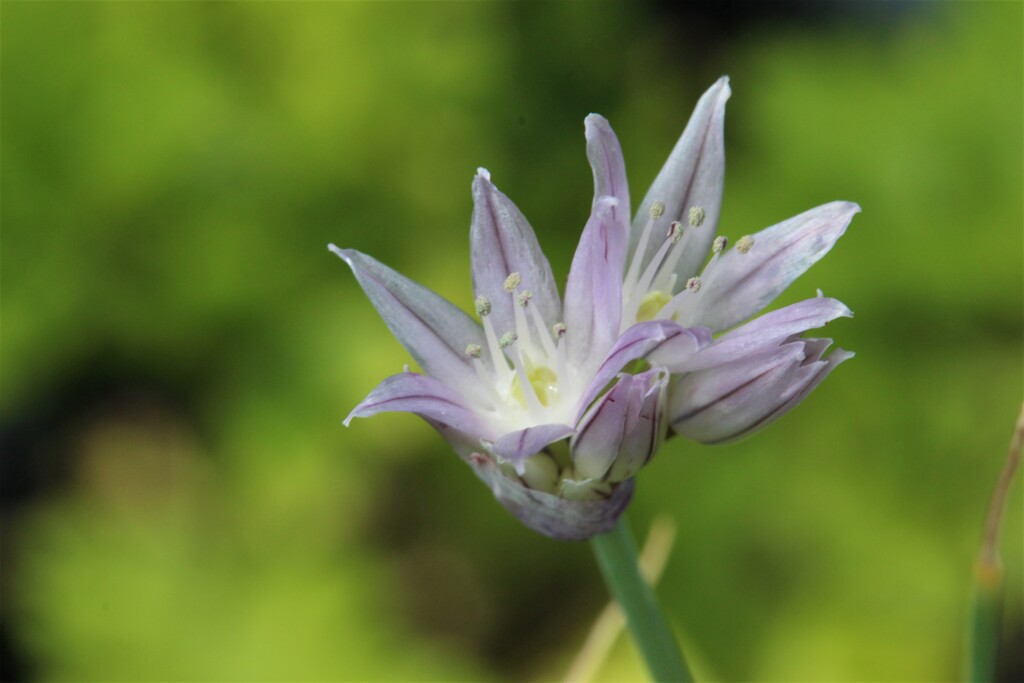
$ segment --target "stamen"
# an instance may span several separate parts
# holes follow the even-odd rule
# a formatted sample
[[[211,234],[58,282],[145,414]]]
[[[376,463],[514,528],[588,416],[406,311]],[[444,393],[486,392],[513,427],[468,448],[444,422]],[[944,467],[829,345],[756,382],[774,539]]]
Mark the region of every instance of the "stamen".
[[[567,331],[567,325],[563,322],[557,322],[552,327],[552,331],[555,337],[560,340],[565,335]]]
[[[687,280],[686,285],[683,290],[670,299],[658,312],[654,319],[673,319],[702,287],[702,280],[698,277],[692,277]]]
[[[689,223],[692,227],[696,228],[701,226],[705,220],[706,214],[705,210],[701,207],[695,206],[690,208],[688,216]]]
[[[683,228],[680,222],[676,221],[673,221],[670,226],[667,236],[673,244],[677,244],[683,236]]]
[[[539,417],[543,412],[543,408],[526,371],[525,364],[517,348],[511,349],[511,355],[516,375],[520,389],[527,405],[529,411],[534,418]],[[516,340],[515,336],[510,333],[506,333],[502,338],[504,340],[511,335],[511,339],[507,346],[511,346]]]
[[[532,293],[525,291],[514,297],[518,304],[513,310],[515,326],[515,331],[518,338],[522,340],[521,346],[524,346],[524,353],[528,349],[532,349],[532,340],[524,309],[527,303],[532,296]],[[518,273],[514,273],[506,280],[505,289],[512,292],[521,281],[521,279]],[[510,281],[514,281],[514,286],[509,290]]]
[[[477,296],[474,302],[476,312],[479,317],[483,318],[490,314],[491,310],[491,303],[488,298],[481,296]]]
[[[735,248],[742,254],[748,253],[753,246],[755,242],[753,237],[748,235],[740,238],[737,242]]]
[[[643,229],[639,240],[634,251],[629,268],[623,282],[623,291],[624,301],[630,300],[633,294],[633,289],[639,275],[656,220],[664,214],[664,202],[656,201],[652,205],[649,211],[649,217]]]
[[[543,347],[545,353],[549,359],[554,357],[556,352],[555,346],[547,329],[538,307],[534,306],[527,306],[528,309],[531,313],[534,325]]]
[[[499,340],[499,344],[502,349],[507,348],[517,341],[518,337],[515,333],[509,331],[504,333]]]
[[[465,350],[465,354],[469,357],[473,359],[480,359],[482,352],[482,347],[477,344],[468,344]]]
[[[508,383],[511,379],[512,373],[497,337],[493,326],[489,317],[483,317],[482,322],[494,371],[499,382],[503,384]]]
[[[511,293],[521,284],[521,277],[518,272],[510,273],[505,280],[503,286],[506,292]]]
[[[660,271],[664,259],[670,248],[676,246],[676,242],[671,239],[666,239],[650,261],[631,293],[628,303],[624,306],[622,320],[627,321],[633,321],[644,296],[648,293],[655,278]]]
[[[717,254],[721,253],[728,245],[728,238],[724,236],[717,236],[714,240],[712,244],[712,253]]]

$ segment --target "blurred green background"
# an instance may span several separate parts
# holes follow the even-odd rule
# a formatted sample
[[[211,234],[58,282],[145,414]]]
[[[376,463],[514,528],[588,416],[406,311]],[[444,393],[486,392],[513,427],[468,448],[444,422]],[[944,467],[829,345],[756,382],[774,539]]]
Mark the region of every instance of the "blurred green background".
[[[835,250],[783,296],[783,304],[823,291],[850,304],[858,318],[830,325],[828,333],[857,353],[797,410],[753,439],[715,449],[673,439],[641,477],[630,517],[639,534],[663,511],[678,524],[677,541],[659,590],[702,678],[717,681],[937,681],[957,678],[974,561],[985,511],[1022,397],[1022,189],[1024,185],[1024,6],[1020,3],[802,3],[679,8],[614,3],[2,3],[2,41],[2,633],[4,680],[553,680],[562,677],[606,597],[587,545],[558,543],[530,532],[504,511],[432,430],[410,415],[384,415],[343,429],[340,420],[382,378],[408,362],[342,263],[325,250],[329,240],[367,252],[468,308],[471,303],[467,237],[472,174],[483,165],[530,218],[562,283],[591,202],[581,120],[591,110],[607,115],[621,138],[636,202],[663,162],[701,92],[724,72],[733,78],[726,128],[728,166],[721,231],[735,238],[834,198],[856,200],[865,208]],[[1019,476],[1010,499],[1003,548],[1008,580],[1001,676],[1022,676],[1022,502]],[[637,680],[644,675],[629,642],[620,638],[599,680]]]

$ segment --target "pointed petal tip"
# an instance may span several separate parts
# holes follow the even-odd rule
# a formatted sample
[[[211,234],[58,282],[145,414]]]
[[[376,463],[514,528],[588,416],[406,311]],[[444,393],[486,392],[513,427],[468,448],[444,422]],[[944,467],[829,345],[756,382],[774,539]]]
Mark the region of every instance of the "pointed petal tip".
[[[353,265],[352,254],[355,253],[354,250],[340,248],[333,243],[329,243],[328,246],[329,251],[333,253],[347,263],[351,268]]]
[[[491,178],[490,172],[486,168],[482,167],[478,167],[476,173],[474,180],[481,179],[485,181],[490,182]]]

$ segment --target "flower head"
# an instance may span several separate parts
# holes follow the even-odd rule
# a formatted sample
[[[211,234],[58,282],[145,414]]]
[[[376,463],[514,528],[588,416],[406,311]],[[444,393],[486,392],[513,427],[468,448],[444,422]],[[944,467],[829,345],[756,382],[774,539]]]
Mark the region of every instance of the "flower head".
[[[666,427],[698,441],[716,443],[745,436],[782,415],[806,396],[834,367],[853,354],[840,350],[824,355],[832,340],[804,338],[802,334],[850,312],[841,302],[819,296],[749,320],[830,249],[860,207],[846,202],[829,203],[737,241],[732,247],[717,232],[724,174],[723,122],[729,82],[723,77],[700,99],[691,120],[632,220],[624,161],[619,142],[607,121],[594,113],[585,119],[586,147],[596,186],[592,206],[571,266],[564,297],[560,297],[550,267],[526,218],[480,168],[472,185],[474,208],[470,232],[475,320],[448,301],[359,251],[329,246],[350,268],[389,328],[426,373],[404,372],[386,379],[353,410],[345,422],[387,411],[411,411],[429,422],[490,487],[498,500],[531,528],[558,539],[583,539],[608,530],[631,499],[634,474],[650,460],[665,436]],[[644,359],[644,371],[630,373],[623,370]]]
[[[489,173],[481,168],[473,182],[474,209],[471,230],[471,251],[476,321],[442,298],[361,252],[330,246],[349,266],[393,333],[427,374],[406,372],[387,378],[356,407],[345,421],[386,411],[412,411],[430,422],[491,487],[498,499],[530,527],[556,538],[585,538],[609,529],[633,493],[632,475],[649,460],[664,436],[669,373],[660,367],[634,376],[619,371],[665,344],[695,352],[707,339],[666,320],[634,326],[620,336],[621,272],[626,246],[617,199],[598,188],[591,214],[574,257],[563,299],[558,294],[548,263],[528,222],[515,205],[492,184]]]

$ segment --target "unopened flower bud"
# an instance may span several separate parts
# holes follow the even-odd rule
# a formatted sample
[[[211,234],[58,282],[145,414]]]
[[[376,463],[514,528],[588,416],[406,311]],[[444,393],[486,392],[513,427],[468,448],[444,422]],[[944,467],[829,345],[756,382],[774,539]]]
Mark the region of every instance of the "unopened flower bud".
[[[668,373],[661,367],[635,375],[622,374],[612,389],[595,403],[581,421],[578,429],[571,442],[571,449],[576,478],[580,480],[592,479],[612,483],[621,482],[634,476],[654,454],[661,442],[664,432],[663,412],[665,408]]]

